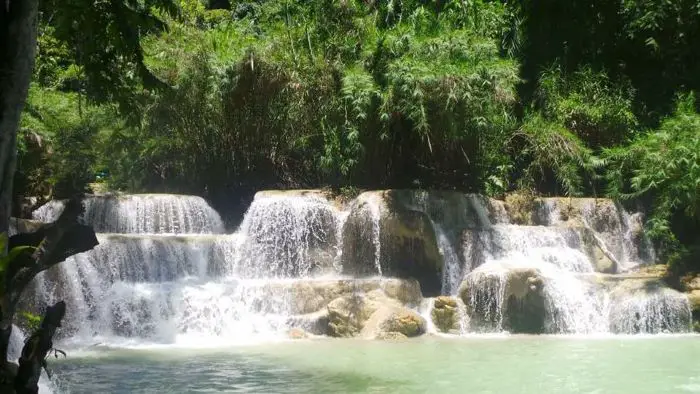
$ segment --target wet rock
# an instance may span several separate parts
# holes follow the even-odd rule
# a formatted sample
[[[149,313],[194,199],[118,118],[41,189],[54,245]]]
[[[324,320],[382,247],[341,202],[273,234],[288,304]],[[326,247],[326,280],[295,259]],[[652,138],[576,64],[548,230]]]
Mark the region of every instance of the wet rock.
[[[343,228],[343,242],[342,265],[344,274],[367,276],[381,274],[387,276],[417,279],[423,291],[427,294],[439,294],[441,287],[442,258],[439,252],[436,236],[429,217],[425,212],[410,209],[395,202],[390,192],[365,192],[355,200]]]
[[[448,332],[459,329],[459,320],[457,306],[457,300],[451,297],[441,296],[434,299],[433,308],[431,312],[431,317],[434,325],[442,332]]]
[[[687,332],[691,324],[692,299],[684,294],[669,288],[661,280],[650,278],[639,278],[620,281],[610,294],[610,331],[617,333],[631,334],[642,333],[659,333],[666,332],[670,333]]]
[[[540,333],[544,332],[546,313],[546,301],[544,291],[544,283],[545,279],[539,269],[518,267],[514,268],[482,266],[468,275],[461,285],[459,293],[466,306],[470,321],[471,329],[477,331],[495,331],[506,330],[516,333]]]
[[[426,330],[426,323],[424,319],[414,311],[405,309],[394,313],[393,313],[391,317],[385,321],[382,327],[385,332],[395,332],[400,333],[408,337],[415,337],[424,334]]]
[[[335,337],[350,337],[358,335],[374,312],[381,306],[375,301],[370,299],[363,295],[352,295],[338,298],[332,301],[327,307],[328,313],[328,335]]]
[[[366,322],[361,332],[362,337],[371,339],[385,337],[391,333],[397,333],[407,337],[413,337],[421,335],[426,332],[426,323],[424,319],[413,310],[394,304],[389,303],[387,304],[382,304],[369,318]]]
[[[314,313],[292,316],[288,318],[286,324],[291,328],[300,329],[308,333],[316,335],[327,335],[329,320],[328,315],[328,311],[325,309]]]
[[[690,304],[692,318],[694,323],[693,322],[693,327],[696,332],[700,332],[700,289],[691,291],[688,295],[688,299]]]
[[[419,305],[422,299],[420,286],[416,280],[410,279],[388,278],[362,278],[358,279],[324,280],[307,280],[270,282],[263,285],[260,291],[265,297],[255,297],[261,301],[256,308],[259,312],[277,313],[286,312],[296,315],[305,315],[324,309],[332,301],[338,298],[355,294],[365,294],[374,291],[381,291],[383,296],[395,300],[401,304],[414,305]]]

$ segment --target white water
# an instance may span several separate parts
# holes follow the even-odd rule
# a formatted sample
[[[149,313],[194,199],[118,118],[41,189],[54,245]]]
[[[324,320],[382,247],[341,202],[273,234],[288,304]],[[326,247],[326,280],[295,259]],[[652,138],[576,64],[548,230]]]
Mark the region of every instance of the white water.
[[[466,275],[465,286],[470,309],[479,316],[471,330],[498,332],[508,328],[503,326],[507,313],[509,278],[520,270],[530,270],[543,280],[542,288],[545,305],[544,331],[551,333],[591,334],[612,332],[625,334],[667,332],[688,332],[690,311],[686,296],[670,289],[647,294],[628,295],[612,299],[612,289],[581,279],[579,273],[594,275],[593,257],[588,255],[581,229],[563,226],[560,218],[560,208],[552,201],[546,201],[538,213],[541,226],[494,225],[487,228],[467,231],[463,237],[464,260],[471,262],[472,272]],[[584,226],[592,232],[598,247],[615,261],[619,270],[625,271],[644,263],[643,248],[651,249],[647,242],[640,246],[631,239],[630,215],[616,211],[596,211],[589,205],[584,208],[582,218]]]
[[[343,229],[351,211],[339,209],[318,195],[293,196],[271,194],[254,199],[237,233],[219,234],[223,228],[217,213],[197,197],[156,195],[124,196],[117,199],[92,198],[87,205],[85,221],[110,232],[97,235],[101,244],[93,250],[71,258],[36,278],[36,289],[29,301],[40,305],[64,299],[69,309],[63,330],[64,339],[83,345],[105,344],[121,346],[139,344],[217,346],[223,343],[242,343],[283,338],[287,329],[301,321],[314,325],[313,312],[323,309],[333,296],[332,287],[311,284],[316,277],[338,280],[342,271]],[[592,274],[593,268],[579,230],[557,225],[557,209],[548,209],[547,226],[510,226],[502,206],[495,204],[495,215],[483,199],[473,196],[433,199],[426,193],[416,193],[409,207],[429,215],[443,262],[442,294],[456,295],[464,279],[469,305],[459,304],[463,311],[462,333],[506,331],[508,274],[515,269],[533,269],[542,279],[545,312],[544,331],[550,333],[581,333],[686,331],[689,311],[685,297],[668,289],[653,296],[611,299],[610,291],[580,280],[577,273]],[[372,245],[371,261],[363,262],[375,267],[375,274],[382,274],[381,222],[385,207],[378,194],[364,195],[348,206],[367,221],[360,239]],[[36,212],[35,217],[48,221],[60,213],[60,204],[50,204]],[[607,233],[622,240],[626,228],[619,226],[598,234],[608,243]],[[591,217],[591,230],[598,231],[602,226]],[[353,250],[346,248],[344,259],[352,259]],[[430,302],[423,314],[430,316]]]
[[[159,194],[140,194],[142,195],[96,196],[89,197],[84,200],[85,211],[83,215],[83,221],[94,228],[96,232],[107,233],[183,234],[204,233],[223,233],[224,227],[219,214],[208,205],[201,197]],[[62,201],[52,201],[37,209],[33,214],[34,219],[49,222],[56,220],[63,210],[64,206]]]

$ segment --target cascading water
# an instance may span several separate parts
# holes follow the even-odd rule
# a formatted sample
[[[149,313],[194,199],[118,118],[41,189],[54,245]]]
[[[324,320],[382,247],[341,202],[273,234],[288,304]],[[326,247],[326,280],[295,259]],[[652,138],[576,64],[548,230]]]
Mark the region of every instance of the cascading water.
[[[609,290],[590,280],[582,280],[581,276],[595,278],[601,260],[609,259],[611,265],[619,272],[647,262],[643,259],[654,254],[646,251],[649,243],[632,242],[630,234],[641,239],[639,222],[633,222],[628,214],[615,205],[607,203],[598,208],[593,201],[583,201],[580,227],[568,224],[570,207],[561,207],[556,200],[545,200],[533,214],[540,226],[529,226],[497,224],[490,227],[465,231],[462,238],[464,256],[474,270],[466,276],[462,289],[463,297],[468,300],[467,306],[478,319],[472,319],[472,331],[530,330],[533,323],[535,332],[587,334],[608,332],[623,333],[655,332],[659,331],[680,332],[688,331],[690,314],[687,297],[669,288],[652,294],[619,297],[613,297]],[[535,321],[523,321],[523,314],[527,315]],[[631,230],[631,222],[637,224],[637,230]]]
[[[99,246],[89,252],[74,256],[63,263],[39,275],[34,282],[36,290],[30,301],[42,306],[60,299],[67,300],[68,311],[62,334],[81,343],[107,342],[205,343],[213,337],[245,342],[255,336],[264,337],[274,336],[284,330],[292,313],[308,313],[300,308],[289,289],[299,284],[294,278],[311,280],[312,275],[334,274],[338,240],[339,212],[321,197],[264,196],[255,200],[246,214],[239,232],[232,234],[218,234],[223,227],[217,214],[199,198],[185,196],[147,195],[110,198],[93,197],[87,200],[84,220],[99,229],[119,229],[122,233],[98,233]],[[51,204],[36,213],[35,218],[50,220],[60,214],[60,204]]]
[[[82,217],[85,224],[91,225],[96,232],[105,233],[185,234],[206,233],[216,234],[224,232],[223,224],[217,212],[210,207],[201,197],[159,194],[143,194],[141,195],[120,195],[90,196],[84,200],[85,211]],[[34,219],[49,222],[56,220],[64,208],[62,201],[52,201],[37,209],[33,214]]]
[[[422,192],[402,193],[387,205],[387,193],[363,194],[342,209],[319,193],[262,193],[252,202],[237,232],[225,235],[219,215],[200,198],[187,196],[145,195],[88,198],[83,220],[96,228],[100,244],[93,250],[73,257],[37,277],[26,303],[30,306],[65,300],[69,308],[62,332],[63,338],[80,344],[109,343],[215,344],[277,338],[292,326],[324,334],[323,313],[332,299],[390,285],[392,273],[402,275],[400,264],[411,264],[416,244],[431,241],[438,252],[424,253],[422,263],[437,255],[440,260],[442,286],[438,294],[456,297],[460,316],[458,332],[632,333],[687,332],[689,313],[686,297],[669,289],[629,293],[615,286],[603,287],[595,279],[605,262],[617,270],[632,269],[632,262],[644,264],[653,253],[646,251],[638,227],[638,217],[610,208],[602,213],[585,204],[578,224],[567,218],[568,209],[548,200],[533,213],[540,225],[511,225],[504,204],[473,195]],[[34,213],[36,220],[53,221],[62,211],[61,202],[51,202]],[[429,319],[434,300],[426,298],[421,315]],[[435,273],[421,265],[410,273]],[[341,273],[370,277],[366,279],[349,279]],[[400,208],[411,212],[405,216],[391,214]],[[382,245],[388,239],[406,243]],[[387,261],[400,254],[402,261]],[[386,239],[383,231],[395,231]],[[380,282],[372,277],[384,274]]]

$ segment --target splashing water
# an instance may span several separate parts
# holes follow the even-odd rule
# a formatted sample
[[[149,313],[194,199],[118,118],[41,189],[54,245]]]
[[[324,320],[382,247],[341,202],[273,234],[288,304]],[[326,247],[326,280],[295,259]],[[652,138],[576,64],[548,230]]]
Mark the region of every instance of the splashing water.
[[[220,217],[201,197],[163,194],[143,194],[137,195],[116,196],[112,195],[98,196],[92,196],[83,200],[85,211],[82,217],[84,222],[94,228],[96,232],[111,233],[179,234],[206,233],[216,234],[223,233],[224,227]],[[46,222],[55,221],[63,210],[65,202],[60,201],[51,201],[33,212],[33,218]]]
[[[96,226],[100,243],[95,249],[73,257],[36,277],[26,305],[40,305],[65,299],[68,309],[61,336],[77,344],[180,344],[206,346],[280,338],[290,326],[315,329],[328,302],[342,294],[369,291],[363,280],[342,278],[342,252],[352,255],[365,248],[371,274],[382,274],[382,260],[391,248],[382,244],[381,216],[387,208],[382,193],[363,194],[351,204],[351,210],[341,210],[318,194],[291,195],[271,193],[258,196],[250,206],[236,234],[225,234],[218,214],[199,197],[153,195],[88,198],[84,220]],[[429,217],[443,264],[442,295],[458,295],[460,333],[518,331],[528,314],[541,322],[541,332],[572,334],[610,332],[631,333],[686,332],[690,315],[686,296],[668,290],[646,293],[621,291],[581,279],[581,275],[595,276],[584,230],[595,232],[599,242],[623,262],[644,260],[639,244],[638,218],[621,214],[622,220],[606,217],[617,210],[584,212],[587,227],[569,227],[560,219],[561,209],[551,200],[539,219],[547,226],[512,226],[502,205],[474,195],[416,192],[400,203]],[[343,243],[344,226],[349,219],[361,221],[359,241]],[[49,203],[35,213],[35,217],[47,221],[55,219],[63,208],[60,202]],[[421,311],[429,321],[433,301],[425,298]],[[329,278],[338,283],[319,284]]]
[[[328,251],[337,249],[338,211],[324,199],[313,196],[305,197],[272,196],[254,199],[241,225],[240,232],[247,235],[246,242],[242,245],[241,258],[238,268],[238,273],[247,277],[306,277],[316,270],[325,271],[334,270],[335,255],[329,255]]]

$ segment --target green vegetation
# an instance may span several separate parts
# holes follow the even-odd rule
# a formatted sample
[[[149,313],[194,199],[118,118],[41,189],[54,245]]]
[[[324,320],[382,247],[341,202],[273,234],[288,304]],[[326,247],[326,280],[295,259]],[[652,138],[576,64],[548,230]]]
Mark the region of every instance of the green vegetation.
[[[700,40],[700,4],[697,0],[663,1],[507,1],[465,0],[341,1],[294,2],[283,0],[203,2],[198,0],[90,2],[73,0],[75,7],[53,7],[51,0],[42,4],[37,64],[21,131],[15,194],[63,197],[86,188],[103,171],[110,188],[127,191],[177,192],[204,195],[224,214],[236,211],[259,188],[330,187],[346,194],[355,189],[418,187],[456,189],[499,196],[517,190],[529,194],[614,197],[624,202],[642,204],[648,209],[651,233],[673,263],[690,270],[700,251],[700,117],[693,93],[700,89],[700,68],[693,45]]]

